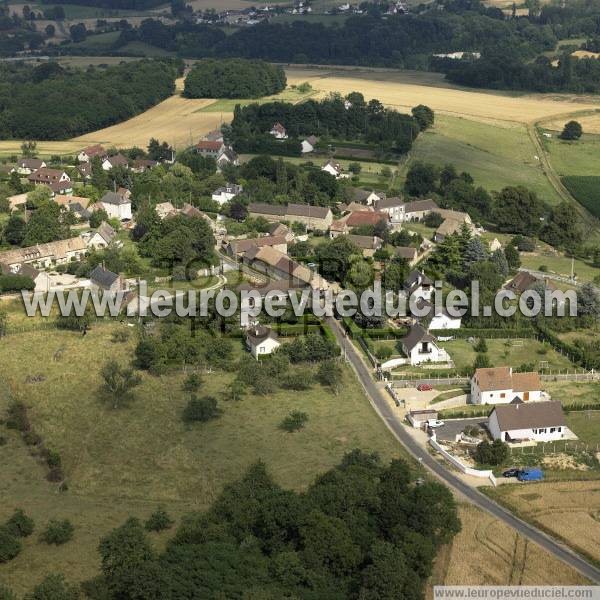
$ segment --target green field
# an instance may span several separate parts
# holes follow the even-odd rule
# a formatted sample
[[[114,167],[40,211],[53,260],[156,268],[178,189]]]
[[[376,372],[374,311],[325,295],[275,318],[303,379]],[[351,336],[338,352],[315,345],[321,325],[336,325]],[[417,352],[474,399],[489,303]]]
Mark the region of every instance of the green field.
[[[109,31],[111,32],[102,33],[88,36],[85,40],[71,45],[72,48],[85,49],[89,48],[91,50],[97,51],[101,49],[110,49],[120,36],[120,31]]]
[[[288,86],[285,90],[276,95],[252,99],[221,99],[217,100],[211,104],[203,107],[194,112],[216,112],[233,113],[235,106],[239,104],[243,106],[254,103],[264,104],[268,102],[277,101],[296,103],[306,100],[318,92],[313,90],[303,93]]]
[[[572,268],[574,273],[578,280],[583,282],[592,281],[600,274],[600,269],[593,266],[589,263],[578,259],[572,260],[571,258],[558,254],[545,245],[543,249],[534,253],[521,253],[521,262],[523,267],[534,270],[539,270],[540,266],[546,266],[549,272],[564,276],[570,276]]]
[[[498,190],[509,185],[523,185],[533,190],[542,198],[553,205],[561,200],[543,172],[539,162],[535,158],[535,150],[524,125],[513,124],[509,127],[473,121],[457,117],[451,117],[437,114],[435,126],[418,137],[410,153],[410,162],[420,160],[434,163],[441,166],[451,163],[460,171],[467,171],[474,177],[475,183],[489,190]]]
[[[142,42],[129,42],[129,43],[119,48],[119,52],[138,55],[142,57],[163,57],[174,56],[174,53]]]
[[[591,214],[600,218],[600,176],[565,176],[561,178],[563,184],[577,201],[590,211]]]
[[[596,135],[588,135],[584,134],[580,140],[576,141],[564,141],[556,137],[556,131],[551,139],[542,138],[543,143],[548,154],[548,157],[553,167],[560,176],[587,176],[598,175],[600,171],[600,136]]]
[[[194,509],[206,508],[227,482],[237,479],[254,460],[263,459],[277,482],[286,487],[303,490],[317,474],[337,464],[343,453],[355,447],[378,451],[386,461],[402,452],[368,402],[350,370],[345,367],[343,388],[337,396],[316,385],[307,392],[279,391],[267,397],[249,395],[237,403],[222,401],[223,390],[236,374],[216,371],[203,375],[204,381],[200,394],[220,397],[224,415],[216,421],[188,428],[181,422],[181,412],[188,398],[181,388],[186,374],[178,372],[160,377],[145,374],[131,406],[114,411],[99,401],[96,392],[99,386],[99,369],[111,357],[128,364],[135,344],[134,332],[126,343],[112,343],[110,333],[123,324],[109,324],[92,328],[87,336],[61,331],[24,333],[7,337],[0,344],[0,381],[28,405],[31,421],[47,446],[61,453],[70,490],[60,493],[44,480],[44,470],[30,455],[17,434],[0,425],[0,433],[10,441],[0,448],[3,468],[0,474],[0,521],[9,516],[17,505],[27,509],[41,526],[49,517],[71,518],[76,528],[75,539],[57,550],[38,543],[35,534],[17,560],[0,566],[0,579],[21,593],[49,572],[61,572],[74,581],[94,576],[98,565],[96,550],[98,539],[130,514],[145,518],[160,502],[176,516]],[[303,431],[293,434],[283,433],[277,425],[294,408],[309,413],[309,422]],[[38,383],[26,383],[27,375],[40,375],[45,379]],[[8,399],[0,393],[0,414],[4,413]],[[62,358],[54,359],[59,348]]]

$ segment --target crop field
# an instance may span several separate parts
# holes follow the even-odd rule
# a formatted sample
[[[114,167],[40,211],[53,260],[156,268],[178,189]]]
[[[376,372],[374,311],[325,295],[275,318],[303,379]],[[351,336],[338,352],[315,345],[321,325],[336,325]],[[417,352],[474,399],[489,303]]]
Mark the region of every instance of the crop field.
[[[519,516],[541,527],[553,535],[559,537],[576,550],[585,554],[596,561],[600,561],[600,546],[597,541],[600,537],[600,483],[596,480],[588,481],[566,481],[546,483],[529,483],[525,485],[504,485],[486,491],[493,497],[516,512]]]
[[[463,529],[454,539],[451,545],[441,552],[436,562],[434,573],[435,583],[442,585],[579,585],[587,582],[578,572],[558,560],[534,543],[521,536],[502,522],[474,506],[461,504],[458,509]]]
[[[600,176],[568,176],[560,178],[562,182],[576,200],[586,208],[592,214],[597,217],[600,217]]]
[[[370,406],[349,368],[345,370],[343,386],[337,397],[316,385],[306,392],[279,391],[267,397],[248,395],[238,402],[222,401],[224,388],[236,374],[219,371],[204,375],[200,394],[217,396],[224,413],[218,420],[187,428],[180,415],[188,397],[182,390],[183,372],[156,377],[145,374],[130,406],[117,410],[110,409],[97,398],[100,367],[111,357],[128,365],[136,342],[133,330],[127,343],[112,343],[111,334],[121,323],[93,327],[85,337],[68,331],[38,331],[8,336],[0,346],[0,415],[5,416],[7,386],[28,405],[31,421],[48,446],[61,453],[70,490],[60,493],[44,479],[45,473],[16,433],[0,425],[0,432],[9,442],[0,448],[2,501],[0,505],[0,521],[6,519],[18,505],[31,512],[40,529],[49,518],[71,518],[76,528],[74,540],[57,550],[38,543],[36,533],[16,560],[0,566],[0,579],[21,592],[50,572],[64,572],[67,578],[77,581],[94,575],[98,566],[97,545],[99,538],[130,515],[144,518],[161,503],[176,517],[185,512],[206,508],[226,483],[238,478],[253,461],[263,459],[276,480],[286,488],[303,489],[319,474],[338,462],[343,453],[357,447],[378,451],[385,461],[402,454],[402,450]],[[277,428],[283,417],[296,408],[310,414],[305,430],[290,435]],[[26,383],[27,376],[42,376],[37,383]]]
[[[560,198],[544,173],[539,160],[535,158],[536,152],[525,126],[517,123],[507,124],[493,124],[470,120],[465,118],[437,114],[434,127],[420,135],[410,153],[410,161],[419,160],[431,162],[441,166],[451,162],[459,171],[463,170],[470,173],[475,179],[475,183],[489,190],[499,190],[508,185],[524,185],[535,191],[539,197],[551,204],[559,202]]]

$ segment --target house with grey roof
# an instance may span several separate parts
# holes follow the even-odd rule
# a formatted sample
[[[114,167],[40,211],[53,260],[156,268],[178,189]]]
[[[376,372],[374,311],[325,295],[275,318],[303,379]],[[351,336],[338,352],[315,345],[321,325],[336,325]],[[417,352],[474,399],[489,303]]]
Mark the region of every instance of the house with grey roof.
[[[404,290],[407,296],[416,299],[421,298],[427,301],[431,299],[434,286],[434,282],[426,275],[422,271],[415,269],[408,276],[404,282]]]
[[[106,212],[109,218],[115,218],[122,221],[132,219],[132,214],[131,201],[127,194],[119,193],[110,191],[105,193],[98,203]]]
[[[92,289],[101,290],[105,292],[116,293],[125,288],[123,278],[119,275],[107,269],[102,264],[98,264],[93,270],[90,275],[90,280]]]
[[[432,363],[447,362],[451,359],[446,351],[438,345],[437,338],[426,330],[423,326],[418,323],[412,326],[407,336],[401,339],[402,350],[409,360],[411,365],[417,365],[430,362]]]
[[[256,325],[250,326],[246,332],[246,345],[252,356],[258,360],[259,356],[265,356],[274,352],[279,348],[281,344],[275,331],[268,327],[256,324]]]

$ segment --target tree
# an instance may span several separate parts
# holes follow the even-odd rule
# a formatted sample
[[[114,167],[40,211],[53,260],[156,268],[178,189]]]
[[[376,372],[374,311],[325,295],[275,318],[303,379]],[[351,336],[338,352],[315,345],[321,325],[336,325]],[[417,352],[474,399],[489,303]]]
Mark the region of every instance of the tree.
[[[105,209],[102,209],[97,210],[93,211],[90,217],[89,222],[90,227],[94,229],[98,228],[103,222],[108,221],[109,217]]]
[[[221,415],[221,410],[219,409],[217,400],[211,396],[207,396],[200,398],[192,396],[189,401],[183,412],[182,417],[185,423],[200,422],[205,422],[217,418]]]
[[[508,275],[510,270],[507,258],[504,250],[499,248],[493,252],[490,257],[491,262],[493,263],[500,274],[504,277]]]
[[[55,26],[51,24],[48,24],[45,28],[45,32],[46,36],[50,38],[54,36],[55,34]]]
[[[13,535],[17,537],[28,537],[33,533],[34,527],[34,521],[24,513],[23,509],[16,509],[5,525],[6,529]]]
[[[486,260],[488,257],[488,251],[480,237],[473,237],[468,242],[465,249],[463,257],[464,265],[467,267],[474,263]]]
[[[9,217],[3,231],[3,237],[6,242],[12,245],[20,245],[22,244],[26,234],[26,230],[27,226],[23,218],[18,215],[14,214]]]
[[[504,442],[498,439],[490,443],[486,440],[479,443],[475,449],[474,456],[475,460],[480,464],[487,465],[500,465],[507,459],[509,451],[508,445]]]
[[[303,428],[308,420],[308,414],[304,412],[298,411],[293,411],[284,418],[280,424],[280,428],[290,433],[297,431]]]
[[[412,196],[424,196],[434,191],[436,187],[437,175],[434,165],[424,163],[419,161],[414,163],[407,172],[405,184],[405,189],[408,194]]]
[[[473,370],[476,370],[480,368],[489,368],[491,365],[488,355],[485,353],[478,353],[473,364]]]
[[[190,373],[184,382],[183,386],[183,390],[189,392],[196,392],[200,388],[203,383],[203,377],[198,373]]]
[[[492,212],[492,217],[501,232],[515,233],[525,235],[535,235],[541,227],[541,220],[546,211],[546,207],[534,192],[523,187],[506,187],[499,192],[495,194],[494,205]]]
[[[62,239],[67,237],[69,233],[69,227],[63,222],[62,209],[59,204],[53,202],[49,202],[40,206],[35,210],[27,223],[25,237],[22,243],[26,246],[30,246],[45,243]]]
[[[474,346],[474,350],[478,353],[484,353],[488,351],[488,347],[485,338],[481,337],[480,337],[478,341]]]
[[[540,233],[540,237],[549,244],[556,248],[565,248],[571,250],[575,249],[581,242],[581,233],[578,215],[567,202],[564,202],[552,208],[547,223]]]
[[[48,544],[61,545],[72,539],[74,531],[74,527],[68,519],[63,520],[50,520],[46,528],[40,537],[42,540]]]
[[[25,596],[24,600],[77,600],[81,597],[80,592],[77,586],[68,584],[65,579],[64,575],[60,574],[52,574],[45,577],[42,582],[35,587],[33,591]]]
[[[584,285],[577,289],[577,315],[584,316],[596,317],[600,316],[600,294],[592,283],[585,283]]]
[[[330,359],[321,363],[317,372],[317,379],[320,384],[331,389],[337,395],[342,382],[342,370],[339,364],[335,361]]]
[[[583,130],[581,125],[578,121],[571,120],[565,124],[560,136],[563,140],[578,140],[582,136]]]
[[[70,34],[71,38],[74,43],[78,43],[84,41],[87,36],[87,30],[85,24],[81,23],[77,23],[79,24],[72,25],[69,29]]]
[[[23,157],[29,158],[33,158],[37,156],[37,143],[34,141],[28,140],[30,141],[24,141],[21,145],[21,153]]]
[[[423,131],[433,126],[434,122],[434,111],[427,106],[423,105],[419,105],[411,109],[412,116],[413,115],[419,125],[420,130]]]
[[[504,251],[505,257],[508,264],[510,270],[516,270],[521,266],[521,262],[519,252],[513,245],[507,245]]]
[[[148,531],[153,531],[157,532],[165,530],[171,528],[174,522],[170,517],[163,507],[159,506],[155,512],[151,514],[148,520],[144,524],[145,529]]]
[[[107,401],[111,402],[114,409],[123,405],[133,397],[133,389],[141,383],[141,378],[130,367],[121,367],[119,363],[115,360],[109,360],[102,368],[100,373],[102,380],[101,393]]]
[[[359,175],[362,169],[362,167],[360,163],[356,162],[353,162],[348,165],[348,170],[352,173],[356,175]]]
[[[399,257],[395,257],[385,265],[382,277],[382,283],[383,289],[397,293],[401,290],[410,270],[410,265],[406,259]]]
[[[246,391],[246,385],[237,378],[229,384],[226,388],[225,395],[226,400],[238,401],[245,395]]]

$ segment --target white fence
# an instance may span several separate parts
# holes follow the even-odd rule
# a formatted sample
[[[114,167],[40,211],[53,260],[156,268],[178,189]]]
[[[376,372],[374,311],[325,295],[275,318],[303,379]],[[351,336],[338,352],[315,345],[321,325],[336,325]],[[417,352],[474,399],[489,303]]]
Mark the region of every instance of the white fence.
[[[480,470],[474,469],[466,465],[456,457],[451,454],[437,442],[434,434],[429,440],[430,445],[438,452],[449,462],[459,469],[462,473],[477,477],[489,479],[495,487],[497,484],[496,479],[491,470]]]

